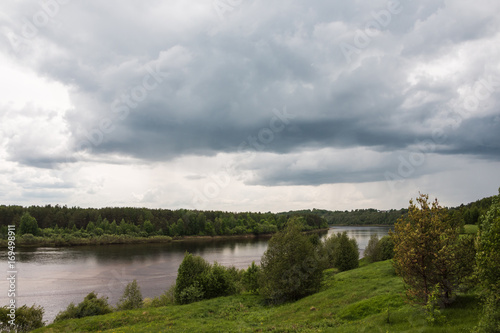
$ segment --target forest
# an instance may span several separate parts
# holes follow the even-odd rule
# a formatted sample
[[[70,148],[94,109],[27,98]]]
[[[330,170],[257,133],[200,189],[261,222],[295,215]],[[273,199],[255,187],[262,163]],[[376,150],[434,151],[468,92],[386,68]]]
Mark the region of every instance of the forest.
[[[394,225],[400,217],[407,215],[409,209],[404,208],[400,209],[383,210],[371,209],[360,209],[340,211],[333,211],[322,209],[302,210],[292,211],[282,214],[311,214],[319,216],[325,219],[329,225]],[[487,197],[482,199],[455,207],[446,208],[452,216],[455,219],[462,224],[478,224],[479,217],[485,213],[491,205],[493,197]]]
[[[236,213],[217,211],[176,210],[137,208],[102,208],[98,209],[61,206],[57,205],[35,206],[26,207],[1,205],[0,210],[0,234],[7,235],[7,225],[16,225],[18,235],[31,234],[35,236],[48,236],[70,232],[74,237],[87,238],[92,236],[113,235],[128,235],[134,237],[163,236],[175,237],[182,236],[201,236],[259,234],[273,233],[282,229],[288,219],[292,216],[299,216],[303,226],[303,230],[314,230],[328,227],[326,220],[318,215],[294,213],[287,214],[259,213]]]

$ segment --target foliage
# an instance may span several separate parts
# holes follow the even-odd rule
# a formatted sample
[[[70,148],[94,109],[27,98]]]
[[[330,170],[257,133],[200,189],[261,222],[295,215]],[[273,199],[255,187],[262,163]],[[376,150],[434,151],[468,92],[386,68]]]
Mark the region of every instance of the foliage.
[[[69,232],[76,237],[78,232],[84,233],[90,237],[95,237],[103,235],[126,235],[134,237],[163,236],[175,237],[180,236],[213,235],[260,234],[273,233],[283,228],[287,220],[293,217],[303,218],[305,231],[328,227],[325,219],[317,215],[305,213],[297,214],[250,213],[252,212],[239,213],[216,211],[201,211],[181,209],[177,210],[137,208],[126,207],[86,208],[61,206],[57,205],[35,206],[25,207],[0,205],[0,232],[5,236],[7,225],[15,225],[20,227],[22,217],[26,214],[36,220],[24,218],[25,222],[20,230],[20,234],[29,233],[34,235],[47,237]],[[37,221],[38,225],[33,228],[33,221]],[[39,234],[38,226],[43,230]]]
[[[377,234],[372,234],[374,235],[371,235],[370,239],[364,251],[364,257],[368,259],[370,262],[374,262],[377,260],[374,260],[375,258],[377,244],[379,243],[379,239]]]
[[[259,276],[261,272],[260,266],[256,265],[254,261],[252,261],[252,264],[243,272],[242,281],[243,286],[245,290],[251,293],[255,293],[258,291],[259,285]]]
[[[175,297],[176,303],[185,304],[185,296],[181,300],[181,296],[185,289],[189,288],[193,289],[191,292],[194,292],[194,289],[201,287],[199,285],[199,280],[202,274],[210,270],[210,265],[202,257],[198,256],[194,256],[187,251],[183,260],[178,269],[178,274],[176,280],[175,293]]]
[[[143,304],[141,291],[136,280],[135,279],[125,287],[123,294],[117,306],[117,310],[129,310],[134,309],[141,308]]]
[[[377,235],[372,235],[364,252],[364,257],[368,259],[371,262],[383,261],[385,260],[392,259],[394,255],[394,244],[390,236],[385,236],[379,239]]]
[[[476,258],[477,262],[477,271],[480,283],[485,289],[498,294],[500,293],[500,215],[500,194],[495,197],[489,211],[481,218],[480,227],[477,240],[477,254]]]
[[[93,316],[106,314],[112,312],[112,309],[109,305],[106,297],[97,298],[97,294],[95,292],[91,292],[85,297],[83,301],[76,306],[72,303],[69,304],[66,310],[60,312],[55,318],[54,322],[75,318],[81,318],[89,316]]]
[[[21,218],[19,230],[19,234],[22,235],[27,234],[31,234],[34,236],[38,236],[40,233],[38,226],[37,220],[33,217],[31,216],[29,212],[25,212]]]
[[[483,308],[480,320],[478,325],[474,328],[473,333],[496,333],[500,332],[500,295],[492,293],[488,293],[483,301]]]
[[[394,243],[394,266],[397,274],[403,278],[406,286],[406,294],[409,300],[424,305],[428,303],[429,297],[433,291],[434,286],[439,285],[439,298],[443,305],[451,303],[455,291],[462,278],[456,257],[459,230],[460,226],[449,220],[447,211],[439,205],[437,199],[430,205],[428,195],[422,194],[416,199],[417,204],[410,200],[409,212],[407,217],[402,217],[395,226],[395,232],[389,232]]]
[[[477,238],[477,247],[476,262],[477,276],[483,293],[484,303],[483,315],[480,324],[477,328],[478,332],[500,332],[500,294],[500,188],[499,195],[493,198],[491,206],[487,213],[480,218],[480,226]]]
[[[15,314],[14,325],[12,325],[8,322],[13,320],[11,316],[10,317],[11,310],[8,306],[0,307],[0,332],[29,332],[33,330],[44,326],[43,317],[44,311],[43,307],[34,305],[30,307],[24,305],[15,309]]]
[[[229,295],[233,294],[237,291],[235,274],[232,274],[232,269],[219,265],[216,261],[212,266],[199,256],[194,256],[187,252],[179,268],[176,281],[175,292],[175,302],[181,304],[185,304],[200,300]]]
[[[318,290],[321,284],[322,272],[324,267],[321,259],[317,255],[316,249],[310,241],[309,237],[301,233],[301,226],[294,223],[289,223],[286,229],[275,234],[268,243],[268,247],[261,260],[261,265],[262,273],[259,280],[259,289],[261,294],[272,303],[280,303],[301,298]]]
[[[145,307],[159,307],[164,306],[171,305],[175,304],[175,284],[174,284],[166,291],[158,297],[159,296],[157,296],[152,299],[150,299],[146,298],[143,303],[144,308]]]
[[[428,298],[427,304],[425,305],[426,317],[427,322],[433,325],[444,322],[445,318],[442,313],[440,309],[440,287],[438,283],[433,289]]]
[[[396,223],[398,218],[407,213],[407,209],[403,209],[397,210],[393,209],[385,211],[382,211],[374,209],[357,209],[349,211],[333,211],[318,209],[314,209],[310,210],[289,211],[287,214],[300,214],[315,215],[324,219],[331,225],[392,225]]]
[[[328,239],[325,240],[324,246],[326,254],[328,267],[332,267],[336,268],[340,271],[344,271],[356,268],[359,266],[359,254],[358,245],[355,239],[349,239],[346,232],[331,235]]]

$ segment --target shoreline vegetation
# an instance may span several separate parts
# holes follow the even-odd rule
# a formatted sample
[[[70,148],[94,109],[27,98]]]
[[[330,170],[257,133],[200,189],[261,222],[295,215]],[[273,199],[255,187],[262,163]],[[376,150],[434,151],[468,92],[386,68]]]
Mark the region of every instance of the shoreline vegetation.
[[[271,213],[254,213],[250,212],[238,213],[218,211],[176,210],[136,208],[103,208],[99,209],[58,206],[36,206],[26,207],[1,205],[0,210],[0,247],[6,248],[8,244],[7,237],[9,228],[15,229],[16,247],[29,247],[48,246],[57,247],[91,245],[161,243],[183,240],[207,240],[237,238],[268,237],[283,229],[289,220],[295,220],[301,227],[303,231],[319,230],[329,228],[325,218],[312,214],[302,213],[277,214]]]
[[[191,241],[207,242],[211,241],[234,240],[264,238],[270,239],[275,233],[255,234],[228,235],[201,236],[197,235],[187,236],[173,236],[175,237],[165,236],[136,237],[128,235],[104,235],[87,238],[72,238],[70,233],[68,237],[37,237],[30,234],[19,237],[16,244],[17,248],[50,247],[58,247],[89,246],[135,244],[152,244]],[[322,228],[306,231],[304,233],[316,233],[327,232],[330,228]],[[9,242],[3,238],[0,242],[0,248],[6,248]]]

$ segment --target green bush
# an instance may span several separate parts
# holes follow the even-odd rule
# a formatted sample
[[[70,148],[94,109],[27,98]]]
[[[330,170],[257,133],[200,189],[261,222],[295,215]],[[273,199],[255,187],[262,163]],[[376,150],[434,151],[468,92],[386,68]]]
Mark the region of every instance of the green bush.
[[[144,301],[143,306],[146,307],[159,307],[176,304],[175,303],[175,284],[174,284],[166,291],[161,295],[159,297],[157,296],[153,298],[150,302],[146,302],[146,298]]]
[[[375,235],[371,235],[370,239],[364,251],[364,257],[368,259],[368,261],[373,262],[375,262],[377,244],[379,243],[379,239],[377,234],[373,234]]]
[[[301,225],[292,221],[285,229],[277,233],[270,239],[267,250],[264,254],[261,260],[261,265],[262,273],[259,278],[259,291],[267,300],[273,303],[280,303],[298,299],[313,293],[319,289],[321,283],[322,273],[324,267],[322,259],[318,255],[317,249],[311,242],[308,236],[301,234]]]
[[[181,264],[178,269],[178,273],[176,281],[175,292],[175,299],[176,303],[185,304],[185,300],[191,298],[184,296],[181,299],[181,295],[184,291],[186,289],[194,286],[196,282],[199,288],[199,281],[202,274],[210,270],[210,265],[202,258],[198,256],[194,256],[191,254],[186,252],[185,256]],[[192,287],[190,293],[194,293]]]
[[[259,276],[261,272],[261,270],[259,266],[255,264],[254,260],[251,265],[243,272],[242,281],[243,288],[247,291],[252,293],[256,293],[258,291],[259,285]]]
[[[366,249],[365,248],[364,256],[371,262],[384,261],[393,258],[394,254],[394,244],[390,236],[385,236],[380,239],[375,235],[372,235]]]
[[[91,292],[85,297],[83,301],[76,306],[72,303],[70,303],[65,311],[61,311],[55,318],[54,322],[65,320],[67,319],[80,318],[105,314],[112,312],[112,309],[109,305],[106,297],[97,298],[97,294],[95,292]]]
[[[175,302],[181,304],[186,304],[198,300],[230,295],[236,293],[237,289],[236,285],[238,274],[234,269],[224,267],[215,262],[212,266],[201,257],[186,253],[183,261],[179,267],[178,272],[175,289]]]
[[[33,330],[44,326],[43,317],[44,310],[43,307],[34,305],[30,307],[23,305],[15,310],[15,315],[13,325],[11,325],[13,318],[11,314],[11,310],[8,306],[0,307],[0,332],[29,332]]]
[[[117,310],[128,310],[141,308],[143,306],[142,295],[139,287],[135,279],[125,287],[124,292],[117,306]]]
[[[336,268],[340,271],[344,271],[352,269],[359,267],[359,252],[357,243],[355,239],[349,239],[346,232],[341,233],[337,233],[336,235],[332,235],[325,241],[324,246],[325,251],[327,259],[327,263],[328,267],[332,267]]]

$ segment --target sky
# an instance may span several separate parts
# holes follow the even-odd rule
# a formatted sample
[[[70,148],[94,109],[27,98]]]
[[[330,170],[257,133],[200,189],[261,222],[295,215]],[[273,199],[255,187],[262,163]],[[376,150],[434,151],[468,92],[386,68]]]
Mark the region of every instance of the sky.
[[[275,212],[313,208],[334,210],[403,208],[421,192],[438,199],[443,206],[455,206],[499,193],[500,180],[500,2],[489,0],[358,1],[168,0],[123,1],[29,0],[0,2],[0,204],[29,206],[51,204],[86,207],[128,206],[153,208]]]

